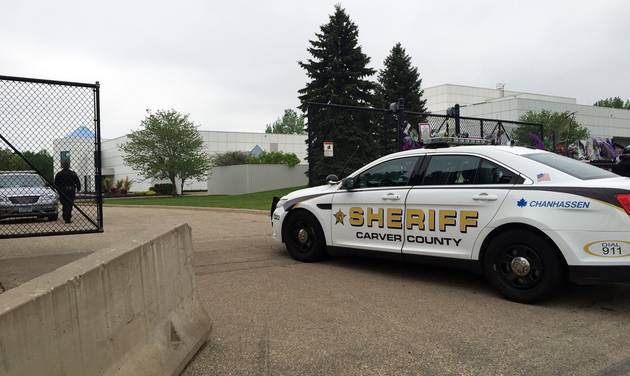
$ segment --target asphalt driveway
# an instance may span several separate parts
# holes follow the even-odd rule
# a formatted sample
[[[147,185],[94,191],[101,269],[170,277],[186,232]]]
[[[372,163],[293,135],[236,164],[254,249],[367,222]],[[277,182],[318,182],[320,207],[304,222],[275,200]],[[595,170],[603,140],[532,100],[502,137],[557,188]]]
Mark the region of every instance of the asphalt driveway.
[[[0,282],[6,283],[7,271],[47,264],[28,276],[16,277],[15,284],[104,246],[110,246],[149,226],[157,230],[170,224],[189,222],[193,229],[198,294],[214,322],[210,340],[184,371],[184,375],[423,375],[463,374],[468,375],[592,375],[630,375],[630,285],[610,285],[591,287],[568,286],[556,299],[537,305],[524,305],[503,300],[478,276],[448,269],[361,258],[334,258],[321,263],[305,264],[293,261],[283,248],[270,242],[270,219],[264,215],[202,210],[137,208],[106,208],[106,234],[34,239],[0,240]]]

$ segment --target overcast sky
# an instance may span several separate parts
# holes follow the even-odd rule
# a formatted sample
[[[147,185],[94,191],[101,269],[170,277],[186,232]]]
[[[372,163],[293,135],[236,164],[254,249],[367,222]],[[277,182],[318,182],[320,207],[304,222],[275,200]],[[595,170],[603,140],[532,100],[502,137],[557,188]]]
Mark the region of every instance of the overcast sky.
[[[327,19],[337,1],[129,1],[3,1],[0,28],[0,74],[88,82],[101,81],[103,137],[117,137],[137,128],[147,109],[175,109],[188,114],[203,130],[264,131],[265,124],[274,121],[285,108],[298,106],[297,91],[305,85],[306,77],[296,62],[306,58],[308,41]],[[359,28],[359,40],[373,67],[379,69],[391,46],[399,40],[419,67],[424,87],[447,83],[492,87],[499,82],[506,82],[506,89],[573,97],[581,104],[592,104],[596,99],[612,96],[630,97],[630,1],[412,1],[371,2],[355,0],[340,2]]]

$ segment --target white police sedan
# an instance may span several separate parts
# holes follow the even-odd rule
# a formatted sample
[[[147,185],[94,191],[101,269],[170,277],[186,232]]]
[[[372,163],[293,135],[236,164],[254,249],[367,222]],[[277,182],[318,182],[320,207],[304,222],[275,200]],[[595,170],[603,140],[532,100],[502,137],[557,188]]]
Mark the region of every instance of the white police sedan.
[[[506,298],[521,302],[533,302],[546,296],[567,279],[583,284],[604,281],[630,281],[630,180],[594,166],[549,152],[521,147],[499,146],[457,146],[443,148],[411,150],[388,155],[363,167],[340,182],[333,176],[327,185],[295,191],[275,201],[272,210],[273,238],[283,242],[293,258],[306,262],[321,260],[330,254],[380,254],[404,259],[453,264],[483,273],[489,282]]]

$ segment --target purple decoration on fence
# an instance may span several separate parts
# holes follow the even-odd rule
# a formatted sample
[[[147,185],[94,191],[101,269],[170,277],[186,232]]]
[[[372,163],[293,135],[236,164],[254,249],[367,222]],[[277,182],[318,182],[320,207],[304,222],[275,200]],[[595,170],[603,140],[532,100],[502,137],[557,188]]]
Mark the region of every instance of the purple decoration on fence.
[[[529,135],[534,147],[538,149],[544,150],[545,148],[544,142],[543,141],[538,134],[531,132],[530,131]]]

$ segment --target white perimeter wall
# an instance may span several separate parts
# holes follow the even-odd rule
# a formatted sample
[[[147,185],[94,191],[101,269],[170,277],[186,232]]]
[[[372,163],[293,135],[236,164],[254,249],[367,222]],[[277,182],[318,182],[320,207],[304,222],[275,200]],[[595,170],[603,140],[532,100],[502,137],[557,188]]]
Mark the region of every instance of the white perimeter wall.
[[[308,179],[305,173],[308,169],[308,165],[299,165],[292,167],[285,165],[249,164],[247,165],[241,165],[218,167],[214,168],[211,172],[207,184],[208,194],[214,195],[219,194],[232,195],[267,191],[276,189],[303,186],[308,185]]]
[[[248,152],[258,145],[266,151],[279,151],[296,154],[302,163],[305,164],[306,152],[306,135],[291,135],[242,132],[200,131],[207,153],[211,156],[215,154],[230,151],[241,151]],[[156,182],[145,179],[136,171],[124,164],[119,146],[128,141],[127,135],[114,139],[102,141],[102,168],[114,172],[115,179],[121,179],[127,176],[134,181],[131,191],[145,191]],[[207,180],[186,182],[184,190],[206,190],[208,186]]]

